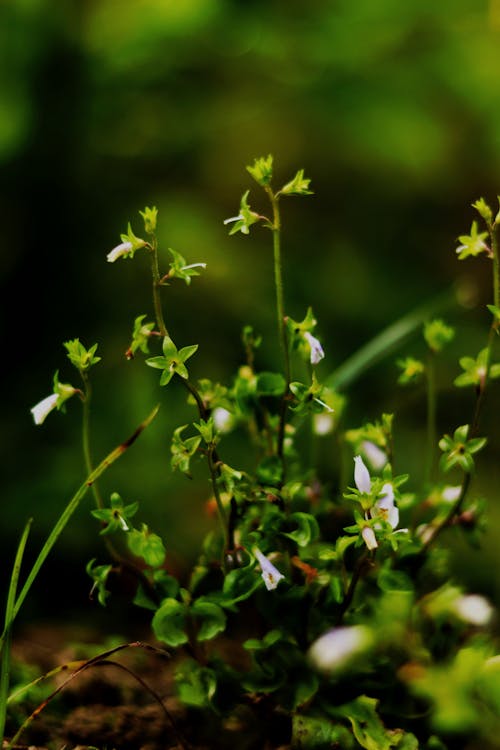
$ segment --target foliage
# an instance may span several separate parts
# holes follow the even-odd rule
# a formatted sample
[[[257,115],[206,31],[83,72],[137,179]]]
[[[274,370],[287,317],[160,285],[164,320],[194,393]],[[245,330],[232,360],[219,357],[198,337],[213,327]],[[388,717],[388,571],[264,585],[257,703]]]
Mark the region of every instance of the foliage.
[[[281,204],[290,197],[312,194],[302,169],[278,190],[272,155],[257,160],[246,169],[269,200],[269,216],[251,210],[248,189],[241,198],[238,215],[227,220],[230,234],[248,235],[260,227],[271,232],[280,359],[275,371],[259,370],[257,349],[262,340],[246,325],[242,333],[247,357],[227,384],[193,378],[185,363],[199,350],[197,344],[176,348],[168,327],[161,293],[178,279],[188,285],[206,268],[204,263],[187,264],[181,253],[170,250],[169,270],[161,274],[156,207],[140,211],[148,240],[135,235],[130,225],[106,260],[111,263],[149,253],[152,271],[154,323],[144,323],[146,315],[135,316],[127,359],[160,345],[162,353],[146,358],[145,365],[160,371],[158,386],[180,385],[195,413],[191,422],[173,428],[171,435],[171,468],[191,477],[195,462],[204,462],[211,492],[206,503],[218,520],[204,541],[187,583],[172,575],[168,534],[164,540],[143,522],[135,526],[140,504],[113,493],[107,506],[92,480],[96,508],[92,511],[112,562],[90,561],[86,567],[101,605],[108,603],[110,573],[118,575],[124,554],[137,579],[136,604],[152,612],[151,630],[160,642],[183,653],[176,676],[179,697],[186,705],[224,720],[249,705],[264,738],[266,710],[285,715],[292,747],[313,750],[334,746],[383,750],[455,746],[473,736],[490,743],[499,732],[500,675],[492,629],[493,608],[483,596],[468,593],[450,577],[446,559],[445,532],[461,530],[470,535],[481,526],[484,504],[471,495],[471,483],[486,442],[479,429],[484,392],[500,369],[491,361],[499,317],[494,313],[486,343],[477,358],[461,357],[462,374],[454,385],[474,385],[476,398],[472,418],[438,440],[435,425],[435,369],[442,350],[455,333],[442,319],[429,318],[421,331],[430,355],[425,363],[410,357],[399,361],[404,386],[423,378],[427,392],[428,474],[416,479],[413,493],[402,491],[409,475],[394,472],[394,414],[382,414],[379,420],[343,431],[340,418],[344,398],[322,376],[321,367],[328,354],[315,334],[317,322],[310,306],[300,322],[286,315],[282,267]],[[336,488],[323,486],[300,440],[314,445],[318,417],[328,419],[339,441],[352,447],[353,481]],[[484,251],[493,268],[493,310],[499,310],[498,218],[482,199],[474,205],[486,225],[482,233],[474,221],[470,236],[460,235],[459,261]],[[91,401],[89,369],[101,359],[76,339],[64,345],[83,382],[82,392],[68,385],[65,399],[77,392],[83,404],[83,448],[87,471],[91,473],[89,412]],[[246,439],[247,464],[233,467],[226,458],[234,435]],[[56,379],[48,411],[40,418],[40,404],[32,410],[38,424],[61,402],[61,383]],[[223,647],[225,634],[234,640],[241,659],[227,658]],[[457,485],[450,488],[445,481],[448,471],[454,471]],[[438,468],[433,465],[439,448],[443,452]],[[178,514],[183,515],[182,498],[177,499]]]

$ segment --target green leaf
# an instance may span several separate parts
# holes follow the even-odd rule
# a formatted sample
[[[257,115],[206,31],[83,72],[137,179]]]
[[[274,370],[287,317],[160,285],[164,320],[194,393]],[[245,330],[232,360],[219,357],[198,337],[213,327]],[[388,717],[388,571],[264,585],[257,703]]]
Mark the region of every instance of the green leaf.
[[[133,529],[127,534],[127,540],[128,546],[132,554],[143,558],[147,565],[151,567],[159,567],[165,562],[166,551],[163,542],[159,536],[149,531],[148,526],[143,523],[141,530]]]
[[[67,351],[67,356],[71,363],[81,372],[85,372],[90,369],[90,367],[101,361],[101,357],[94,355],[99,344],[95,344],[87,350],[77,338],[63,343]]]
[[[314,193],[309,189],[310,179],[304,178],[304,170],[302,169],[296,173],[295,177],[282,188],[279,192],[284,195],[310,195]]]
[[[306,546],[317,539],[319,536],[319,528],[317,520],[310,514],[303,512],[296,512],[290,515],[289,520],[297,525],[297,527],[294,531],[288,532],[282,532],[283,535],[293,540],[301,547]]]
[[[94,565],[95,561],[95,557],[86,564],[86,573],[93,579],[93,584],[90,595],[92,599],[93,592],[97,589],[98,596],[98,600],[101,606],[106,606],[106,601],[110,593],[106,588],[107,579],[112,570],[112,564],[102,565]]]
[[[256,388],[257,394],[260,396],[274,396],[278,397],[284,394],[286,387],[286,382],[284,377],[280,373],[266,372],[262,372],[257,375]]]
[[[156,612],[152,620],[152,625],[153,631],[157,639],[166,644],[172,647],[176,647],[184,643],[188,642],[188,636],[185,631],[187,609],[186,605],[172,598],[167,598],[162,603]]]
[[[201,597],[192,604],[190,612],[196,620],[199,626],[197,634],[197,640],[202,641],[209,640],[215,637],[219,633],[225,631],[226,621],[226,616],[221,607],[205,598]]]
[[[342,748],[342,750],[350,750],[356,746],[355,740],[352,734],[348,729],[337,722],[334,723],[329,719],[325,717],[319,717],[305,716],[300,713],[294,713],[292,720],[292,747],[298,750],[329,750],[335,747]]]
[[[210,707],[216,692],[217,686],[217,677],[215,671],[207,667],[200,666],[197,662],[189,660],[182,663],[176,673],[176,680],[179,697],[184,704],[202,708]]]
[[[393,736],[385,728],[376,711],[378,700],[362,695],[350,703],[342,706],[338,709],[340,713],[348,718],[351,723],[354,735],[359,745],[367,750],[390,750],[390,748],[397,746],[399,740]]]

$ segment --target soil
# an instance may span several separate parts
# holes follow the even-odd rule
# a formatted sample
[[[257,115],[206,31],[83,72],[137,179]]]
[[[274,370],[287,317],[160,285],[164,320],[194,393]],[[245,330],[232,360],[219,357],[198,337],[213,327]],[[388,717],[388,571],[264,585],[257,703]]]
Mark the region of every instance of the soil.
[[[244,711],[228,720],[187,709],[176,698],[173,674],[176,662],[159,644],[140,642],[111,654],[106,663],[91,665],[74,676],[75,666],[63,668],[51,678],[40,683],[10,712],[5,735],[12,738],[21,724],[50,694],[59,689],[57,695],[47,703],[23,732],[14,748],[26,750],[194,750],[290,750],[286,740],[287,729],[271,718],[269,739],[258,736],[252,711]],[[37,625],[26,629],[16,637],[13,647],[13,678],[25,684],[39,674],[43,674],[76,660],[84,660],[117,646],[126,644],[127,640],[99,643],[99,634],[51,625]]]

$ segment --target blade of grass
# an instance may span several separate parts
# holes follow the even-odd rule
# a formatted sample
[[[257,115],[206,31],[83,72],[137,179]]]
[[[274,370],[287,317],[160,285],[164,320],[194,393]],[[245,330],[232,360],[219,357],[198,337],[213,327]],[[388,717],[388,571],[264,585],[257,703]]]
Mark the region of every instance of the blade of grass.
[[[4,652],[2,656],[0,668],[0,747],[3,742],[5,726],[7,706],[7,699],[9,687],[11,656],[10,650],[11,644],[11,625],[13,618],[13,614],[18,582],[25,548],[32,522],[31,518],[27,523],[21,536],[17,549],[9,585],[6,604],[4,628],[5,637]]]
[[[386,328],[363,346],[347,359],[332,373],[326,378],[325,385],[340,391],[350,385],[369,368],[391,353],[406,340],[429,318],[456,305],[456,294],[453,288],[408,313]]]
[[[54,526],[43,546],[30,571],[20,593],[12,607],[11,615],[9,621],[9,627],[18,613],[45,560],[74,512],[82,499],[93,484],[135,441],[143,431],[152,421],[158,412],[159,406],[156,406],[147,418],[143,421],[129,438],[110,452],[91,474],[87,478],[71,499]],[[6,627],[0,639],[0,653],[2,652],[8,627]]]

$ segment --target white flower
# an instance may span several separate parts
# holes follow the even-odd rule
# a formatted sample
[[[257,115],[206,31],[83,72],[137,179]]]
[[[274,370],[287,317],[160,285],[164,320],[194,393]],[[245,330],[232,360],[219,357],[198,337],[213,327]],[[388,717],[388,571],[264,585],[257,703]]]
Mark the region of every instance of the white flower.
[[[320,413],[313,415],[313,424],[314,434],[321,436],[327,435],[331,433],[334,428],[334,419],[331,413]]]
[[[385,483],[382,488],[382,496],[376,502],[374,506],[370,510],[370,514],[372,518],[379,517],[388,522],[394,530],[399,525],[399,511],[394,502],[394,491],[391,483]]]
[[[212,416],[215,426],[218,431],[222,433],[226,433],[230,431],[233,425],[233,417],[231,413],[226,409],[222,407],[217,407],[212,411]]]
[[[371,465],[375,470],[379,470],[383,468],[387,462],[387,456],[385,452],[374,443],[368,440],[362,442],[360,448]]]
[[[488,624],[494,612],[493,608],[485,598],[479,595],[470,594],[459,597],[454,603],[453,609],[457,616],[464,621],[477,626],[484,626]]]
[[[360,455],[354,457],[355,464],[354,479],[357,489],[364,494],[369,494],[371,490],[371,481],[369,472]]]
[[[318,339],[310,333],[306,331],[304,334],[304,337],[307,341],[310,347],[310,358],[311,364],[316,365],[323,359],[325,355],[322,347]]]
[[[276,589],[281,579],[284,579],[284,576],[256,546],[253,550],[253,552],[259,563],[262,571],[261,575],[268,590]]]
[[[53,393],[34,406],[31,410],[36,425],[41,425],[51,411],[57,407],[59,399],[59,395],[57,393]]]
[[[133,249],[133,246],[131,242],[122,242],[110,251],[107,256],[107,262],[114,262],[121,257],[128,255]]]
[[[442,492],[442,499],[448,502],[452,503],[456,501],[460,496],[462,490],[462,486],[446,486]]]
[[[361,532],[361,535],[367,547],[370,551],[378,547],[378,543],[375,534],[373,530],[370,526],[364,526]]]
[[[373,641],[372,633],[368,628],[362,625],[335,628],[328,631],[317,639],[309,649],[309,657],[314,666],[320,671],[331,672],[338,670],[345,666],[351,659],[369,648]]]

